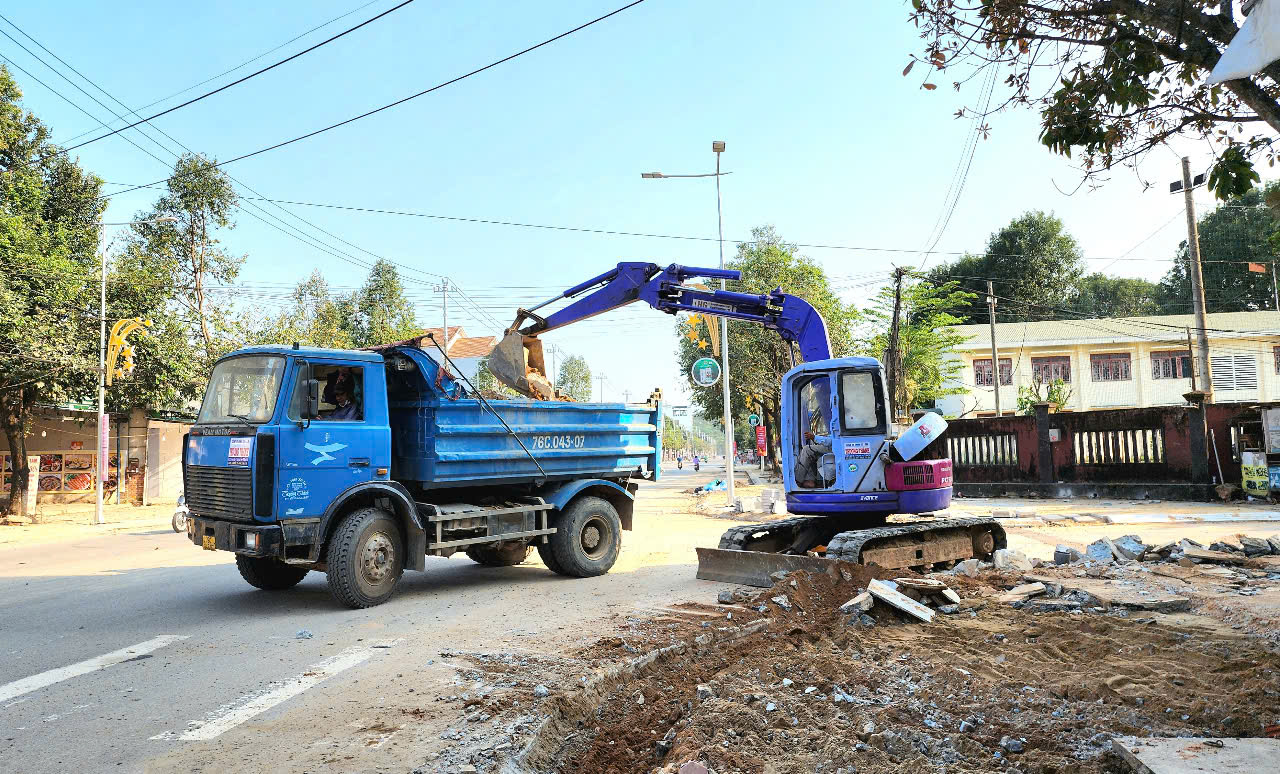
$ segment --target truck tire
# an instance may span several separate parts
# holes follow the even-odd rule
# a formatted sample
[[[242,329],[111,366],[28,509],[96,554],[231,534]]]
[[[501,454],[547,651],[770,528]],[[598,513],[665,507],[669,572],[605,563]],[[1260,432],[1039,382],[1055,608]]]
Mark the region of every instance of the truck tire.
[[[508,543],[474,545],[466,548],[466,555],[471,559],[481,565],[493,567],[504,567],[522,564],[528,557],[532,551],[532,546],[521,542],[506,542]]]
[[[256,588],[266,590],[285,590],[295,586],[308,574],[309,568],[289,565],[272,558],[264,557],[253,557],[236,554],[236,565],[243,579]]]
[[[547,568],[557,574],[565,575],[566,573],[555,558],[554,551],[550,542],[536,544],[536,548],[540,559]],[[548,536],[548,541],[554,536]]]
[[[404,542],[398,522],[385,511],[371,506],[355,510],[343,517],[330,539],[328,550],[328,582],[331,593],[338,602],[352,608],[367,608],[383,603],[392,596],[402,575],[404,567]]]
[[[606,573],[616,561],[621,545],[621,523],[615,508],[607,501],[597,497],[585,496],[574,500],[555,522],[557,532],[549,536],[550,549],[559,568],[555,572],[574,577],[591,577]]]

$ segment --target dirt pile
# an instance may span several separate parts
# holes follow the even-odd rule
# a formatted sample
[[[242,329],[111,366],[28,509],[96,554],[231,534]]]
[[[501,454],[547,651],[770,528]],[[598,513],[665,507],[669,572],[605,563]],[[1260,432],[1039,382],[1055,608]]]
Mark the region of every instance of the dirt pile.
[[[719,774],[734,772],[1109,771],[1125,769],[1110,752],[1111,735],[1262,735],[1262,723],[1280,712],[1280,657],[1263,642],[1116,612],[1033,612],[993,601],[1014,580],[1004,576],[948,578],[962,598],[954,613],[924,624],[878,602],[870,611],[870,626],[860,613],[840,613],[839,608],[873,579],[891,575],[877,568],[863,568],[846,578],[795,573],[736,605],[720,606],[721,617],[700,632],[558,701],[524,758],[525,770],[613,772],[675,771],[683,762],[697,759]]]

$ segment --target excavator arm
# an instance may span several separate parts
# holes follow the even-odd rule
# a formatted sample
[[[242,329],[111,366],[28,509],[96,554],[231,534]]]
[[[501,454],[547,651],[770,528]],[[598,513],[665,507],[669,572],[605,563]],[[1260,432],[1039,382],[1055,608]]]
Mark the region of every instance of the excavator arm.
[[[640,301],[668,314],[687,311],[758,323],[778,332],[784,340],[796,345],[805,363],[832,358],[825,322],[812,304],[778,289],[759,295],[691,286],[685,283],[694,278],[738,280],[741,273],[735,270],[689,267],[672,264],[664,269],[653,263],[621,262],[616,267],[528,309],[522,308],[489,359],[489,369],[500,382],[528,397],[551,400],[555,394],[546,373],[540,334]],[[544,317],[536,311],[562,299],[575,299],[572,303]]]

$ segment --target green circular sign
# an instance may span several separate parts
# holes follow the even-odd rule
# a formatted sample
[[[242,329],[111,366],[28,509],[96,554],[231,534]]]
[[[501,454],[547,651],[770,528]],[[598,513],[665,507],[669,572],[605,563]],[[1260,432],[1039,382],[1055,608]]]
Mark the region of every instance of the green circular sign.
[[[691,378],[697,386],[708,387],[715,385],[721,377],[721,367],[715,359],[707,357],[697,359],[691,369]]]
[[[748,420],[749,424],[753,427],[758,427],[761,423],[761,419],[759,415],[753,413],[749,415]]]

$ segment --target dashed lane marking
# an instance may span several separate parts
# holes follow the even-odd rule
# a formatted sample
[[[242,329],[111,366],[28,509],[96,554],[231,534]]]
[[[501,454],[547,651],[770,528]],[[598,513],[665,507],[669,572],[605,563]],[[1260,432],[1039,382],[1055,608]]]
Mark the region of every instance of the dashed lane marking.
[[[266,711],[300,694],[330,677],[363,663],[372,657],[377,650],[388,648],[399,643],[400,638],[350,648],[311,666],[298,675],[283,681],[271,682],[264,692],[250,693],[214,711],[203,719],[189,723],[184,732],[167,732],[151,737],[152,740],[202,741],[212,739]]]
[[[99,670],[124,662],[132,660],[173,643],[188,638],[188,635],[161,635],[149,640],[90,659],[66,666],[50,670],[0,686],[0,703],[71,678]]]

